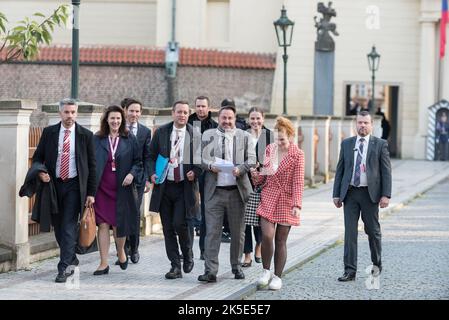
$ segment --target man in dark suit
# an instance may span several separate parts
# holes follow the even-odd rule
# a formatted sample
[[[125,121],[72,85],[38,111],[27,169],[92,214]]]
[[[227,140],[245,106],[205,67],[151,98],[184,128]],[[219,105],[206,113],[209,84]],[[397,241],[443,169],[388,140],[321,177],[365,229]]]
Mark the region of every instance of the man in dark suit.
[[[143,164],[143,176],[136,180],[137,184],[138,198],[137,206],[140,212],[141,203],[142,203],[143,194],[149,191],[150,185],[150,178],[149,174],[150,170],[150,152],[151,130],[138,121],[142,113],[142,104],[140,101],[130,98],[125,98],[121,103],[121,104],[125,111],[127,127],[132,134],[136,136],[138,142],[139,152],[142,158]],[[125,245],[125,250],[129,255],[133,263],[138,263],[140,256],[138,249],[139,243],[139,234],[131,235],[127,238]],[[136,223],[137,225],[137,230],[140,230],[140,214],[138,214]]]
[[[60,260],[58,264],[58,273],[55,282],[65,282],[74,271],[66,272],[67,267],[71,265],[78,265],[80,261],[76,258],[75,249],[77,238],[77,225],[80,212],[84,206],[93,206],[96,187],[96,179],[95,175],[96,165],[92,132],[76,123],[78,105],[74,99],[64,99],[59,104],[59,113],[62,121],[55,125],[45,128],[31,162],[43,163],[48,168],[48,173],[40,172],[39,177],[44,182],[48,182],[52,179],[55,183],[59,209],[58,214],[52,216],[52,221],[55,231],[55,236],[60,248]]]
[[[218,128],[218,123],[212,119],[212,114],[209,109],[210,105],[210,101],[208,97],[204,96],[200,96],[195,99],[195,113],[189,116],[188,123],[195,127],[198,124],[202,135],[208,129]],[[200,252],[200,259],[204,261],[204,254],[206,230],[205,211],[205,203],[204,184],[205,174],[203,173],[199,178],[199,187],[201,203],[201,211],[200,234],[199,242]]]
[[[337,279],[341,281],[348,281],[355,280],[357,268],[357,247],[358,223],[360,212],[364,223],[365,231],[368,236],[373,266],[378,268],[379,273],[382,269],[381,254],[381,230],[379,222],[379,208],[386,208],[389,204],[392,186],[391,167],[387,141],[371,136],[373,121],[369,111],[361,111],[356,118],[357,136],[345,139],[341,144],[341,149],[335,177],[333,192],[333,202],[338,209],[344,204],[345,239],[344,244],[344,262],[345,270],[343,276]]]
[[[172,111],[173,121],[157,129],[150,145],[150,176],[154,187],[151,198],[150,211],[159,212],[163,228],[166,252],[171,264],[171,270],[165,274],[165,279],[176,279],[182,277],[179,246],[183,256],[183,271],[188,274],[193,268],[194,263],[193,259],[192,242],[189,232],[187,221],[198,218],[198,177],[203,173],[199,165],[194,165],[194,157],[193,128],[188,122],[190,110],[187,101],[178,101],[173,104]],[[168,173],[162,184],[156,184],[156,161],[159,155],[169,159]],[[198,142],[195,147],[200,149],[200,140],[198,136]],[[196,159],[197,163],[201,159]]]

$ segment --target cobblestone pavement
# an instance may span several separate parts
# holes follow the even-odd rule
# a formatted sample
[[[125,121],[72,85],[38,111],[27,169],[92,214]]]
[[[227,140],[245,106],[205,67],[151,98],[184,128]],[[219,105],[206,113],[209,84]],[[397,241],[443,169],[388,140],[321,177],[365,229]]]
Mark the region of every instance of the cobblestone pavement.
[[[368,240],[366,236],[359,226],[359,251],[357,281],[346,283],[337,282],[337,278],[343,273],[343,247],[342,243],[292,271],[283,277],[283,288],[279,291],[259,290],[245,299],[272,299],[276,300],[297,299],[353,299],[357,300],[380,299],[449,299],[449,178],[396,212],[394,212],[381,221],[383,241],[382,248],[383,271],[379,279],[379,289],[368,290],[365,282],[369,277],[365,270],[370,264]]]
[[[113,244],[110,251],[109,262],[111,267],[109,275],[96,277],[91,274],[98,267],[99,257],[97,252],[79,256],[80,266],[67,284],[54,283],[58,258],[52,258],[31,264],[29,270],[0,273],[0,299],[46,299],[83,300],[87,299],[130,300],[224,300],[239,299],[255,291],[256,281],[262,270],[261,264],[253,263],[253,266],[244,270],[246,278],[242,280],[235,280],[229,264],[229,243],[222,243],[219,256],[220,264],[217,283],[204,284],[197,281],[197,277],[204,272],[204,261],[199,260],[198,236],[194,243],[195,265],[191,273],[183,275],[183,279],[167,280],[163,277],[170,267],[166,254],[162,234],[141,238],[140,252],[142,257],[138,264],[130,264],[126,272],[112,265],[116,259]],[[429,199],[429,195],[415,202],[424,201],[419,209],[413,211],[411,206],[402,211],[411,210],[404,218],[395,221],[397,215],[403,215],[401,210],[380,223],[384,226],[384,272],[381,279],[382,288],[378,293],[365,290],[363,284],[364,274],[360,273],[356,283],[341,285],[335,281],[342,271],[342,247],[329,251],[305,266],[310,271],[302,277],[300,268],[297,282],[290,285],[288,280],[280,294],[288,294],[289,287],[297,287],[298,292],[292,292],[284,299],[317,298],[353,298],[353,294],[358,291],[358,298],[370,298],[400,287],[406,288],[414,280],[420,299],[428,295],[420,290],[427,284],[436,284],[435,288],[442,283],[447,283],[447,273],[435,275],[427,270],[446,270],[441,265],[449,266],[447,252],[445,256],[436,250],[448,247],[449,222],[433,205],[449,208],[448,199]],[[333,245],[343,234],[342,210],[336,209],[332,204],[332,182],[305,190],[301,226],[292,229],[288,240],[289,254],[285,270],[292,270]],[[449,176],[449,163],[405,160],[393,160],[393,190],[391,208],[400,208],[417,194],[424,192]],[[404,264],[415,245],[426,248],[420,254],[429,254],[429,260],[419,256],[413,261],[424,261],[420,268],[414,263]],[[360,270],[369,265],[367,239],[360,237]],[[268,292],[257,292],[267,299],[285,298]],[[388,215],[391,209],[382,209],[381,216]],[[322,259],[332,254],[334,255],[322,263]],[[415,276],[411,281],[406,273]],[[359,291],[353,289],[360,286]],[[433,250],[426,250],[432,246]],[[397,263],[396,259],[404,263]]]

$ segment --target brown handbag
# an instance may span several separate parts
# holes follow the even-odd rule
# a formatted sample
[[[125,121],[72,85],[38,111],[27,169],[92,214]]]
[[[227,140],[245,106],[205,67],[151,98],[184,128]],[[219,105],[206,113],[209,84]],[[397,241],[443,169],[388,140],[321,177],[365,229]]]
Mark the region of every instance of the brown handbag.
[[[93,208],[85,207],[82,218],[80,221],[79,236],[79,245],[82,247],[88,247],[92,244],[96,237],[96,229],[95,212]]]

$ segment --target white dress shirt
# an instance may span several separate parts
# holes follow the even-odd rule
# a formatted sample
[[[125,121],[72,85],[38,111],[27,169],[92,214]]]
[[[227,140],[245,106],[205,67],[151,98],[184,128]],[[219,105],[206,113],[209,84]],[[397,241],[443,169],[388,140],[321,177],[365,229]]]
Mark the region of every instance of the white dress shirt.
[[[127,123],[128,130],[130,130],[133,135],[137,137],[138,125],[137,121],[136,123]]]
[[[183,165],[182,167],[183,159],[183,155],[185,138],[186,130],[186,126],[182,127],[184,128],[179,129],[174,126],[170,137],[171,145],[171,151],[170,158],[172,158],[176,157],[176,153],[174,148],[177,134],[179,134],[180,139],[178,147],[179,151],[178,165],[180,166],[180,181],[184,180]],[[167,175],[167,179],[171,181],[174,181],[174,167],[169,164],[169,169]]]
[[[76,162],[75,153],[75,123],[70,129],[69,127],[70,133],[70,147],[69,170],[69,178],[73,178],[77,176]],[[65,133],[66,128],[61,124],[58,142],[58,154],[56,164],[56,177],[58,178],[60,177],[61,157],[63,150],[63,141]]]
[[[368,186],[366,170],[366,164],[367,154],[369,143],[370,135],[366,135],[368,136],[363,137],[365,141],[363,143],[363,148],[362,159],[360,167],[360,183],[358,187],[364,187]],[[351,180],[351,185],[354,185],[354,179],[357,156],[359,154],[360,150],[360,142],[361,136],[357,136],[356,145],[355,143],[354,159],[353,172]]]
[[[217,182],[216,186],[233,186],[237,185],[236,180],[236,178],[232,173],[218,172],[217,177]],[[230,137],[225,139],[225,160],[232,163],[233,161],[233,152],[234,148],[233,144],[234,140],[232,135],[231,137],[227,136]],[[219,140],[220,145],[220,149],[223,154],[223,150],[221,150],[222,144],[222,138],[221,136]]]

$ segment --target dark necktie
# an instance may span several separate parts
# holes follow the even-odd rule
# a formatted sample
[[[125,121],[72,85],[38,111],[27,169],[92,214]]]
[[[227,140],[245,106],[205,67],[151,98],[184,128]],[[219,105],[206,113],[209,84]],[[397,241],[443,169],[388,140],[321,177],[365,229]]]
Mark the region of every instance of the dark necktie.
[[[359,141],[359,148],[357,154],[355,169],[354,178],[354,186],[359,186],[360,184],[361,167],[362,159],[364,144],[365,139],[363,138],[362,137]]]
[[[178,166],[174,168],[174,181],[177,183],[181,181],[180,171],[180,167],[181,165],[179,159],[180,152],[179,147],[176,154],[176,155]],[[176,139],[174,145],[176,146],[180,138],[180,131],[178,130],[176,130]]]
[[[226,142],[225,144],[226,139],[223,135],[222,142],[222,159],[225,160],[226,160],[225,150],[226,146]]]

